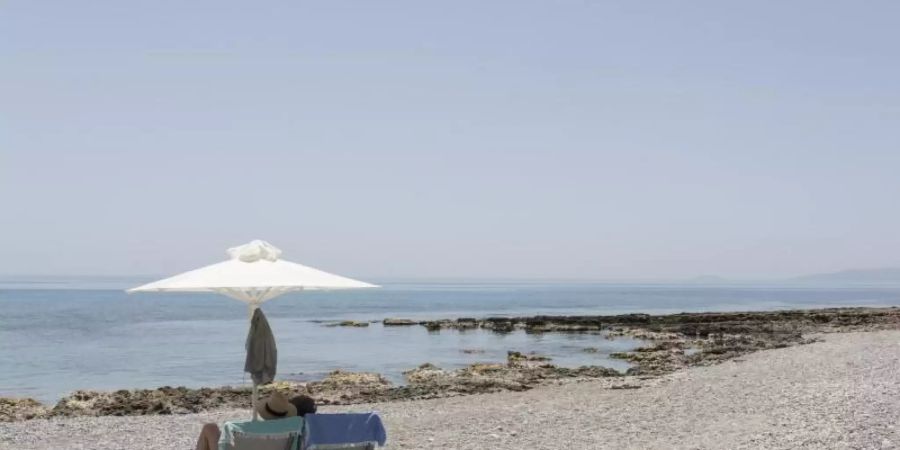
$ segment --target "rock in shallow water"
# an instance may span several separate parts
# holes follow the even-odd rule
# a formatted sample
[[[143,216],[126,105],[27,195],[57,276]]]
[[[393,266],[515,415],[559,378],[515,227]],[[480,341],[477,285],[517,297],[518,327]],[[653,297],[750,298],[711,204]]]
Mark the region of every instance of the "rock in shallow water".
[[[551,360],[549,357],[532,353],[527,355],[517,351],[507,351],[507,365],[510,367],[521,367],[540,366]]]
[[[432,381],[447,374],[444,370],[430,363],[426,363],[419,366],[418,368],[403,372],[403,374],[408,383],[420,383]]]
[[[390,386],[391,384],[385,377],[377,373],[363,372],[352,372],[341,370],[334,370],[327,375],[322,381],[309,383],[315,385],[320,388],[339,388],[349,386]]]
[[[382,322],[384,326],[407,326],[416,325],[420,323],[409,319],[389,318],[385,318]]]

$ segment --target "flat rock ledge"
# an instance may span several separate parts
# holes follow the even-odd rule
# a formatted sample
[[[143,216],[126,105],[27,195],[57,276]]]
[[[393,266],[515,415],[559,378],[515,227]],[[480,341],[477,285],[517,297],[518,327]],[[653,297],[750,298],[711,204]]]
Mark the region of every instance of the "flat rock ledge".
[[[42,417],[46,412],[46,407],[36,400],[29,398],[0,398],[0,422],[7,422],[24,420],[28,420],[33,418]]]
[[[643,340],[648,344],[634,350],[610,355],[630,362],[634,365],[624,374],[609,368],[590,366],[575,368],[557,367],[540,355],[509,352],[506,363],[480,363],[456,370],[445,370],[428,363],[406,372],[407,385],[394,386],[380,374],[334,371],[322,380],[304,383],[278,382],[262,387],[262,396],[276,390],[288,395],[304,394],[314,396],[320,404],[351,404],[435,398],[505,391],[524,391],[540,385],[603,378],[622,380],[610,388],[631,389],[641,386],[641,381],[691,366],[711,365],[760,350],[806,344],[815,341],[803,334],[900,329],[900,308],[843,308],[762,312],[712,313],[687,313],[667,315],[632,314],[616,316],[543,316],[524,318],[501,318],[418,321],[407,319],[384,319],[383,326],[424,326],[430,330],[483,328],[505,333],[519,328],[532,333],[557,332],[595,333],[607,339],[627,337]],[[243,387],[200,388],[162,387],[157,389],[123,390],[112,392],[76,391],[50,407],[28,398],[0,398],[0,422],[64,416],[119,416],[185,414],[230,407],[245,408],[250,402],[251,389]],[[361,321],[343,326],[361,326]]]
[[[333,371],[322,380],[304,383],[281,381],[262,387],[260,391],[263,397],[276,390],[289,397],[300,394],[313,396],[319,404],[336,405],[437,398],[480,393],[508,391],[524,391],[548,382],[623,376],[617,370],[600,367],[561,368],[547,363],[544,357],[510,352],[509,362],[505,364],[477,363],[458,370],[444,370],[427,363],[405,373],[407,384],[398,387],[378,373]],[[0,399],[0,423],[41,418],[84,416],[124,416],[185,414],[223,408],[245,408],[250,403],[251,389],[242,387],[228,387],[192,389],[184,387],[163,387],[155,389],[135,390],[121,390],[113,392],[77,391],[62,399],[51,409],[32,399]]]
[[[559,332],[608,332],[611,337],[626,335],[649,339],[673,339],[685,334],[703,337],[712,333],[831,332],[872,331],[900,327],[900,307],[871,308],[858,307],[854,308],[839,308],[746,312],[719,312],[685,313],[661,315],[639,314],[580,316],[546,316],[469,318],[426,320],[417,320],[401,318],[387,318],[382,321],[383,326],[422,326],[435,332],[445,329],[464,330],[478,328],[503,333],[520,330],[530,333]]]
[[[469,318],[415,321],[408,319],[385,319],[384,324],[420,325],[433,332],[449,329],[463,331],[476,328],[502,333],[523,330],[527,333],[584,333],[597,334],[607,339],[627,337],[646,341],[650,344],[628,352],[612,353],[611,357],[628,361],[634,364],[625,375],[660,375],[691,366],[710,365],[756,351],[816,342],[803,334],[820,333],[868,331],[900,329],[900,307],[871,308],[861,307],[773,311],[684,313],[664,315],[632,314],[609,316],[554,316]]]

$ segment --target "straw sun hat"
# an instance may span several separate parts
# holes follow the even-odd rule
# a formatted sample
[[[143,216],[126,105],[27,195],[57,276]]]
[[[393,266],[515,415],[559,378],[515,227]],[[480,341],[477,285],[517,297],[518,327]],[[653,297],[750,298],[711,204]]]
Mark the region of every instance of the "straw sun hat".
[[[277,392],[273,392],[267,400],[257,405],[257,411],[262,418],[266,420],[270,420],[297,416],[297,408],[289,402],[283,395]]]

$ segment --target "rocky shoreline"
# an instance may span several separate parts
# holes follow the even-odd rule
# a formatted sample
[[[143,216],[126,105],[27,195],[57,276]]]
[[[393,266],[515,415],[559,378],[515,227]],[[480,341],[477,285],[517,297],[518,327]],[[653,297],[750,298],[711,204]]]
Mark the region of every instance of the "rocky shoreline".
[[[688,313],[665,315],[632,314],[613,316],[549,316],[419,321],[404,319],[385,319],[382,326],[423,326],[436,333],[446,329],[484,329],[500,333],[522,330],[528,333],[597,333],[599,338],[612,339],[623,336],[645,340],[647,344],[630,352],[616,353],[610,356],[631,362],[634,366],[624,373],[597,365],[574,368],[556,367],[543,356],[509,352],[506,363],[482,363],[455,370],[446,370],[427,363],[404,373],[407,383],[401,386],[394,385],[379,374],[335,371],[322,380],[309,382],[278,382],[262,388],[263,395],[275,389],[289,395],[302,393],[314,396],[321,404],[352,404],[446,397],[491,392],[528,390],[541,385],[600,378],[618,377],[612,388],[625,389],[640,387],[640,380],[672,372],[690,366],[710,365],[760,350],[804,344],[816,341],[808,334],[819,333],[900,329],[900,308],[840,308],[808,310],[720,313]],[[50,417],[182,414],[232,407],[245,407],[250,401],[250,388],[230,387],[190,389],[183,387],[162,387],[157,389],[123,390],[112,392],[76,391],[50,407],[31,399],[0,398],[0,423]],[[366,322],[348,321],[337,325],[356,326]]]

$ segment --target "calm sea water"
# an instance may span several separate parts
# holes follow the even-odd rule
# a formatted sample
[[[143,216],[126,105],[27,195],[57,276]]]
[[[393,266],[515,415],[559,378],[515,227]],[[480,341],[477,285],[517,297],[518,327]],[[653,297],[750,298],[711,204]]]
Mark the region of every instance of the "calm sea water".
[[[380,372],[399,382],[403,371],[428,361],[449,369],[476,362],[503,361],[507,350],[534,351],[551,356],[558,365],[596,364],[625,369],[622,362],[608,359],[608,353],[631,348],[639,343],[626,340],[609,341],[593,334],[560,334],[528,335],[522,332],[500,335],[478,330],[429,333],[422,327],[383,327],[377,322],[366,328],[325,327],[321,321],[346,319],[377,320],[387,317],[418,318],[482,317],[499,315],[655,313],[718,310],[752,310],[838,306],[900,305],[900,287],[722,286],[524,282],[394,282],[378,290],[291,294],[263,304],[279,346],[279,378],[309,379],[319,377],[333,369]],[[243,304],[220,296],[201,294],[125,294],[121,289],[145,280],[0,280],[0,396],[31,396],[50,403],[76,389],[110,389],[185,385],[193,387],[248,383],[242,372],[248,312]],[[464,354],[461,349],[481,349],[484,353]],[[598,353],[584,353],[586,347],[600,348]]]

